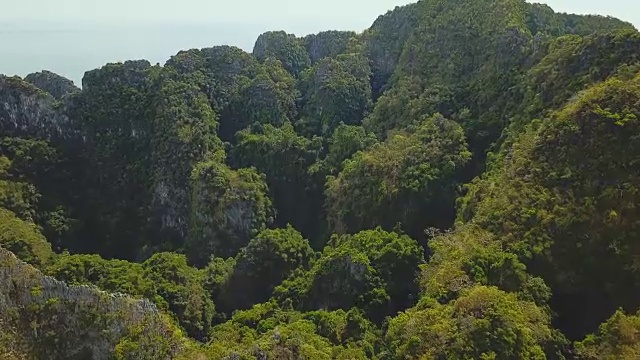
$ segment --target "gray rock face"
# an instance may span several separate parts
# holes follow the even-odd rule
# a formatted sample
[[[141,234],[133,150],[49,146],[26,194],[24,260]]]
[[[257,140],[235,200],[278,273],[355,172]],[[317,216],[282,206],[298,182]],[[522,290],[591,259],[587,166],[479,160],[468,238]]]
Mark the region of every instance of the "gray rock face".
[[[191,176],[190,185],[191,190],[190,194],[189,225],[187,241],[185,247],[187,255],[192,263],[198,267],[205,267],[210,261],[211,255],[225,259],[236,255],[241,249],[247,245],[253,236],[264,229],[271,220],[272,211],[265,176],[254,169],[233,170],[218,160],[199,163],[195,166]]]
[[[17,329],[25,328],[30,329],[20,334],[23,341],[30,345],[30,351],[40,354],[44,349],[51,358],[78,358],[99,360],[113,359],[115,347],[124,337],[128,336],[131,329],[140,326],[144,326],[144,336],[170,338],[167,328],[163,324],[156,305],[145,299],[137,300],[122,294],[110,294],[89,286],[71,286],[43,274],[38,270],[16,258],[14,254],[0,247],[0,332],[3,324],[18,324]],[[159,354],[154,344],[145,344],[141,350],[147,354]],[[49,344],[52,330],[55,334],[56,346],[52,348]],[[166,355],[152,358],[166,359]]]
[[[54,97],[17,77],[7,77],[0,74],[0,133],[19,136],[28,135],[48,139],[65,135],[69,130],[67,117],[59,110],[58,105]]]
[[[385,90],[388,81],[397,65],[405,43],[418,24],[419,7],[419,3],[413,3],[402,7],[398,7],[384,15],[381,15],[363,35],[366,55],[370,59],[373,72],[372,87],[375,98]]]
[[[24,80],[47,92],[57,99],[61,99],[66,95],[80,91],[80,89],[70,80],[64,77],[49,71],[45,70],[44,71],[30,74],[26,76]]]
[[[316,34],[309,35],[304,38],[307,50],[309,53],[312,63],[314,63],[326,57],[334,57],[347,51],[349,40],[357,36],[356,32],[348,31],[326,31]]]

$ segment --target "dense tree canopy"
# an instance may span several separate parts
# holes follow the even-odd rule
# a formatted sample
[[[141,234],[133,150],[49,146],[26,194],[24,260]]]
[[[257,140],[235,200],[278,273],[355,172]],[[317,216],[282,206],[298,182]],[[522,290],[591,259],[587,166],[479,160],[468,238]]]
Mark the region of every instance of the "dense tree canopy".
[[[305,47],[303,39],[298,38],[293,34],[289,34],[283,31],[271,31],[261,34],[257,39],[253,49],[253,55],[260,61],[264,61],[268,59],[272,59],[279,60],[283,65],[285,69],[293,75],[297,76],[303,71],[310,66],[311,62],[309,53]]]
[[[589,335],[581,342],[576,345],[578,356],[582,359],[633,359],[640,355],[639,341],[638,336],[640,328],[640,317],[637,315],[626,315],[621,311],[617,311],[614,315],[600,326],[596,334]]]
[[[638,136],[638,122],[640,98],[640,77],[625,81],[615,78],[593,87],[542,123],[536,123],[513,145],[511,158],[505,160],[504,167],[492,172],[472,185],[461,210],[461,216],[494,232],[507,249],[529,264],[532,272],[541,276],[551,285],[562,321],[573,330],[591,328],[601,322],[619,306],[632,310],[638,306],[633,286],[638,280],[636,272],[637,248],[634,244],[638,224],[635,204],[637,192],[633,185],[639,181],[637,172],[632,166],[637,160],[634,141]],[[606,296],[599,291],[603,286],[609,289]]]
[[[253,167],[266,175],[266,179],[276,211],[276,226],[283,227],[290,224],[301,231],[306,235],[312,233],[320,227],[318,223],[321,204],[320,196],[322,189],[315,184],[308,170],[317,161],[322,143],[320,138],[308,139],[296,133],[294,128],[290,123],[286,123],[281,127],[275,127],[271,125],[260,125],[243,130],[237,134],[237,143],[232,152],[232,162],[239,167]]]
[[[371,87],[369,78],[371,74],[367,58],[359,54],[343,54],[333,58],[325,58],[321,60],[308,70],[302,73],[299,86],[303,95],[302,117],[299,125],[303,133],[318,135],[330,136],[336,127],[342,123],[349,125],[359,125],[371,106]]]
[[[208,263],[211,257],[226,257],[235,255],[239,250],[248,244],[252,236],[265,228],[271,218],[271,201],[268,196],[264,176],[251,169],[230,170],[226,165],[213,161],[199,164],[194,168],[191,178],[193,191],[191,195],[192,208],[189,220],[189,230],[186,248],[192,262],[198,265],[204,265]]]
[[[549,354],[545,354],[545,346],[554,339],[548,315],[533,303],[519,300],[515,295],[502,292],[496,288],[479,286],[472,288],[453,302],[445,305],[439,304],[425,304],[400,315],[391,321],[387,335],[394,358],[499,359],[547,359]]]
[[[392,315],[398,310],[410,306],[417,296],[418,290],[416,280],[420,265],[423,261],[423,253],[417,242],[407,236],[376,229],[362,232],[352,236],[335,236],[308,272],[298,272],[276,289],[276,297],[283,303],[291,302],[297,308],[309,310],[318,308],[332,310],[347,310],[356,307],[364,310],[372,321],[380,322],[385,315]],[[400,283],[395,282],[397,278],[406,279]]]
[[[276,286],[280,284],[296,269],[307,266],[313,255],[313,251],[310,247],[308,241],[302,237],[300,233],[290,226],[284,229],[270,230],[264,230],[251,240],[247,246],[237,255],[234,267],[224,286],[220,301],[227,311],[231,309],[245,309],[255,304],[267,301]]]
[[[454,203],[456,191],[456,178],[470,157],[462,128],[456,123],[437,114],[426,119],[416,127],[393,135],[383,143],[376,144],[366,151],[356,153],[353,157],[345,162],[342,171],[334,178],[330,178],[327,184],[327,204],[329,220],[333,230],[340,233],[350,233],[365,229],[370,229],[378,225],[390,230],[398,225],[413,236],[420,237],[425,229],[431,226],[445,228],[451,225],[454,215]]]
[[[54,260],[54,253],[51,248],[51,246],[47,241],[40,233],[35,225],[26,221],[20,219],[13,213],[5,209],[0,209],[0,246],[12,252],[21,259],[26,262],[39,267],[44,266]]]

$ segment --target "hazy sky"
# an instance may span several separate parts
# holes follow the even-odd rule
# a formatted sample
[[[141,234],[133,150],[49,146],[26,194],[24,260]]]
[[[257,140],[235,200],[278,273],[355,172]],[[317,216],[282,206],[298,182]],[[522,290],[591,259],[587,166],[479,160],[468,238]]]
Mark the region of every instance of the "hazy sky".
[[[239,24],[248,23],[257,23],[305,32],[311,29],[330,28],[339,28],[362,29],[367,28],[377,16],[398,5],[403,5],[412,1],[392,0],[237,0],[225,1],[203,0],[43,0],[0,0],[6,3],[0,13],[0,20],[25,18],[30,19],[79,22],[94,21],[104,23],[161,23],[169,21],[173,23],[187,23],[210,24],[216,22]]]
[[[378,15],[395,6],[408,3],[411,1],[393,0],[239,0],[225,1],[203,0],[25,0],[2,0],[3,4],[0,19],[32,19],[51,20],[123,22],[160,22],[169,20],[203,22],[219,21],[240,22],[273,22],[291,24],[310,22],[314,24],[327,24],[331,26],[349,26],[355,28],[365,27]],[[583,13],[596,13],[624,17],[631,21],[640,21],[637,0],[541,0],[560,11]]]
[[[236,45],[250,52],[256,37],[263,31],[280,29],[302,35],[323,30],[344,29],[360,31],[368,27],[377,16],[393,8],[414,1],[392,0],[246,0],[217,1],[210,0],[0,0],[0,73],[24,75],[31,72],[47,69],[67,76],[79,84],[85,70],[98,67],[108,62],[145,58],[153,62],[163,63],[180,49],[198,48],[224,44]],[[615,16],[631,22],[640,28],[640,6],[637,0],[546,0],[557,11],[579,13],[593,13]]]
[[[287,22],[301,20],[351,23],[358,27],[365,26],[375,17],[386,10],[411,1],[387,0],[259,0],[245,0],[225,1],[203,0],[61,0],[54,1],[48,0],[2,0],[3,4],[0,19],[14,19],[19,18],[69,20],[142,21],[184,20],[195,21],[229,20],[260,21],[267,19]],[[634,16],[639,19],[637,0],[548,0],[542,1],[561,11],[616,14],[620,16]]]

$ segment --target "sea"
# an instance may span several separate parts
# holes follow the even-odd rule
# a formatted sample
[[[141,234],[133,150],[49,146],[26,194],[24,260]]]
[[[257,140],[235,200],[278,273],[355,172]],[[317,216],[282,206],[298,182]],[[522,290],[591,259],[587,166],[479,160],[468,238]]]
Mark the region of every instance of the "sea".
[[[24,76],[33,72],[48,70],[69,78],[80,88],[85,71],[99,68],[107,63],[131,60],[145,59],[154,64],[163,64],[173,55],[182,50],[220,45],[234,45],[250,53],[259,34],[269,30],[278,30],[267,24],[234,22],[206,24],[200,23],[105,24],[14,21],[8,22],[0,22],[0,74]],[[282,29],[300,36],[324,30],[320,26],[306,25],[301,23]]]

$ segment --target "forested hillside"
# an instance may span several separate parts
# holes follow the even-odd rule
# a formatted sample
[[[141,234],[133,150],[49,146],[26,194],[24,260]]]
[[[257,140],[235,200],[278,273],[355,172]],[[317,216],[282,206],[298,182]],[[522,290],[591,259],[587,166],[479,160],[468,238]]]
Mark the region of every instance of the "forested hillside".
[[[632,25],[613,18],[561,14],[544,5],[517,0],[425,0],[385,13],[362,33],[331,31],[301,37],[278,30],[260,35],[251,54],[232,46],[184,50],[157,66],[143,59],[111,64],[85,73],[81,89],[48,70],[21,78],[0,75],[0,359],[380,359],[640,359],[640,131],[640,34]]]

